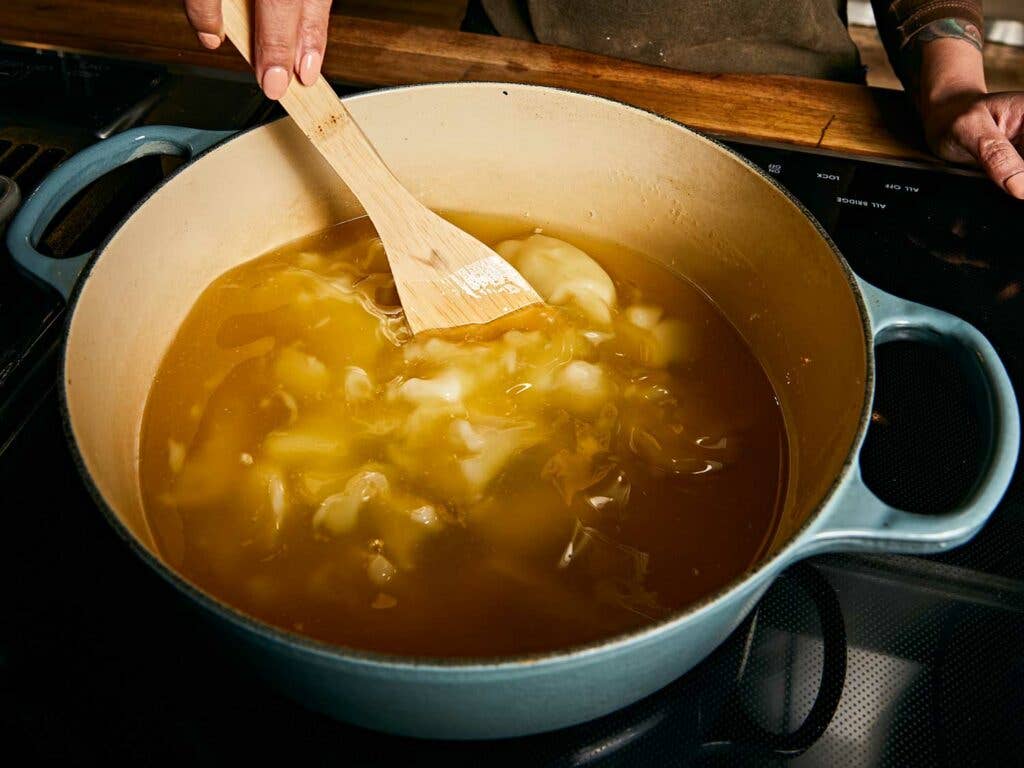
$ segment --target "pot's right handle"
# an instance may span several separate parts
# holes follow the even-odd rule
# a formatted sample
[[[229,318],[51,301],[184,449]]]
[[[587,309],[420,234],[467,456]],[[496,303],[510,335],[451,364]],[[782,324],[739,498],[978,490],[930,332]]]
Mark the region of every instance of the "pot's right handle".
[[[836,508],[801,554],[838,550],[860,550],[913,553],[933,553],[963,544],[976,534],[992,514],[1011,481],[1017,461],[1020,438],[1020,424],[1017,402],[1007,371],[989,341],[972,325],[948,313],[898,298],[860,280],[872,323],[875,346],[892,338],[912,338],[953,342],[968,351],[962,358],[970,361],[968,374],[980,375],[983,411],[987,413],[988,444],[981,475],[970,495],[951,513],[943,515],[920,515],[893,508],[877,497],[863,482],[858,461],[830,501]]]
[[[15,261],[28,272],[56,289],[67,300],[70,296],[78,277],[91,257],[91,252],[60,259],[46,256],[37,250],[41,238],[50,222],[65,204],[89,184],[114,169],[135,159],[154,154],[178,156],[190,159],[231,135],[231,131],[210,131],[174,126],[145,126],[128,130],[92,145],[65,161],[39,185],[10,223],[7,234],[7,245]]]

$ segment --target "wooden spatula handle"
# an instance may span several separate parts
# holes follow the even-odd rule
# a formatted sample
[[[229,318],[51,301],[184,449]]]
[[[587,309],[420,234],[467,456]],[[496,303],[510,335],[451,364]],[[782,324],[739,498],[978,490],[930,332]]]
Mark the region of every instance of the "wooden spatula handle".
[[[313,86],[304,86],[294,78],[280,101],[295,122],[359,200],[374,225],[382,241],[409,326],[414,333],[426,330],[484,324],[542,300],[524,278],[494,251],[425,207],[396,179],[326,81],[321,76]],[[251,0],[223,0],[223,13],[226,35],[251,64],[253,28]]]
[[[380,217],[389,218],[392,212],[408,207],[408,192],[393,175],[325,79],[320,76],[312,86],[304,86],[294,77],[281,102],[294,121],[323,155],[363,205],[372,220],[377,222]],[[223,0],[223,16],[226,35],[248,62],[252,64],[253,26],[251,0]]]

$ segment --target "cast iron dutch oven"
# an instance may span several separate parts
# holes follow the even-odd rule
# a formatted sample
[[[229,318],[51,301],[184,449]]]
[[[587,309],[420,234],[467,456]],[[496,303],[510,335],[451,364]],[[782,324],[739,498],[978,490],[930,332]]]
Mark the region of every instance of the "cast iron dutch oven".
[[[139,434],[146,397],[162,356],[200,292],[223,271],[287,242],[361,213],[355,200],[288,118],[237,136],[172,127],[143,127],[100,142],[64,163],[28,200],[8,230],[9,248],[20,265],[63,293],[70,303],[62,384],[70,440],[86,482],[112,524],[141,558],[211,617],[265,677],[310,707],[370,728],[435,738],[491,738],[541,732],[592,719],[646,696],[692,668],[736,628],[779,572],[801,558],[828,551],[935,552],[964,543],[983,526],[1010,482],[1018,451],[1020,419],[1010,381],[992,346],[976,329],[956,317],[885,294],[856,277],[816,222],[767,176],[724,147],[667,119],[612,101],[557,89],[507,84],[463,83],[400,88],[354,95],[345,101],[398,177],[430,208],[527,217],[538,226],[564,229],[628,244],[687,276],[710,295],[759,356],[778,393],[789,436],[788,488],[778,532],[762,559],[726,588],[658,623],[593,644],[535,656],[485,660],[404,658],[328,645],[269,626],[207,595],[181,577],[156,549],[141,510],[138,474]],[[874,345],[898,335],[953,342],[966,350],[965,365],[981,380],[989,441],[983,472],[969,496],[948,516],[921,516],[894,509],[877,498],[862,482],[858,459],[873,403]],[[48,259],[35,250],[42,232],[61,206],[86,184],[118,165],[154,152],[185,156],[190,161],[137,207],[96,253],[65,260]]]

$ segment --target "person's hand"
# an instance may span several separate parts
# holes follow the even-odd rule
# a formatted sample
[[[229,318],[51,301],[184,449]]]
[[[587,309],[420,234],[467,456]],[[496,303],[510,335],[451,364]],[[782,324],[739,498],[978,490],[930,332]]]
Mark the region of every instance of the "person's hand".
[[[939,22],[922,33],[914,63],[919,69],[912,81],[922,119],[926,139],[932,151],[947,161],[979,165],[997,185],[1013,197],[1024,200],[1024,158],[1020,155],[1024,144],[1024,92],[988,93],[985,84],[980,32],[972,25]]]
[[[255,0],[255,15],[254,67],[257,79],[267,97],[276,100],[283,96],[294,73],[304,85],[313,84],[319,75],[325,52],[331,0]],[[214,50],[222,43],[224,35],[220,0],[185,0],[185,8],[190,22],[197,32],[201,45]]]
[[[939,156],[951,162],[978,164],[993,181],[1014,197],[1024,200],[1024,161],[1020,152],[1024,146],[1024,92],[990,93],[968,91],[954,94],[922,108],[926,137],[931,148]]]

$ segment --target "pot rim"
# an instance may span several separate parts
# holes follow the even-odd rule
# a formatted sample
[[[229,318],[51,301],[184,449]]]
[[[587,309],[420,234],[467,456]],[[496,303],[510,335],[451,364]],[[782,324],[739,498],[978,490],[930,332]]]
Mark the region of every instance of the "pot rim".
[[[340,661],[383,670],[441,674],[526,671],[582,661],[623,650],[632,645],[651,642],[720,605],[753,583],[762,581],[803,557],[807,533],[821,519],[857,458],[869,424],[874,389],[875,359],[871,320],[857,277],[823,226],[795,196],[756,164],[717,139],[656,112],[609,98],[563,87],[495,81],[444,81],[435,83],[386,86],[340,97],[353,101],[392,91],[491,86],[567,93],[649,116],[710,143],[740,162],[792,203],[810,222],[832,252],[849,285],[860,316],[865,349],[864,397],[857,427],[841,469],[823,497],[783,547],[705,597],[644,626],[587,643],[537,653],[489,657],[437,657],[404,655],[372,651],[324,641],[267,623],[200,589],[151,552],[130,532],[101,494],[86,466],[71,424],[66,375],[68,341],[78,299],[97,261],[128,220],[160,190],[208,154],[223,149],[234,140],[273,123],[266,123],[245,129],[185,161],[135,203],[97,247],[82,270],[67,301],[60,366],[60,403],[61,419],[74,462],[90,496],[114,530],[140,558],[173,587],[216,616],[296,654],[312,654],[326,661]]]

